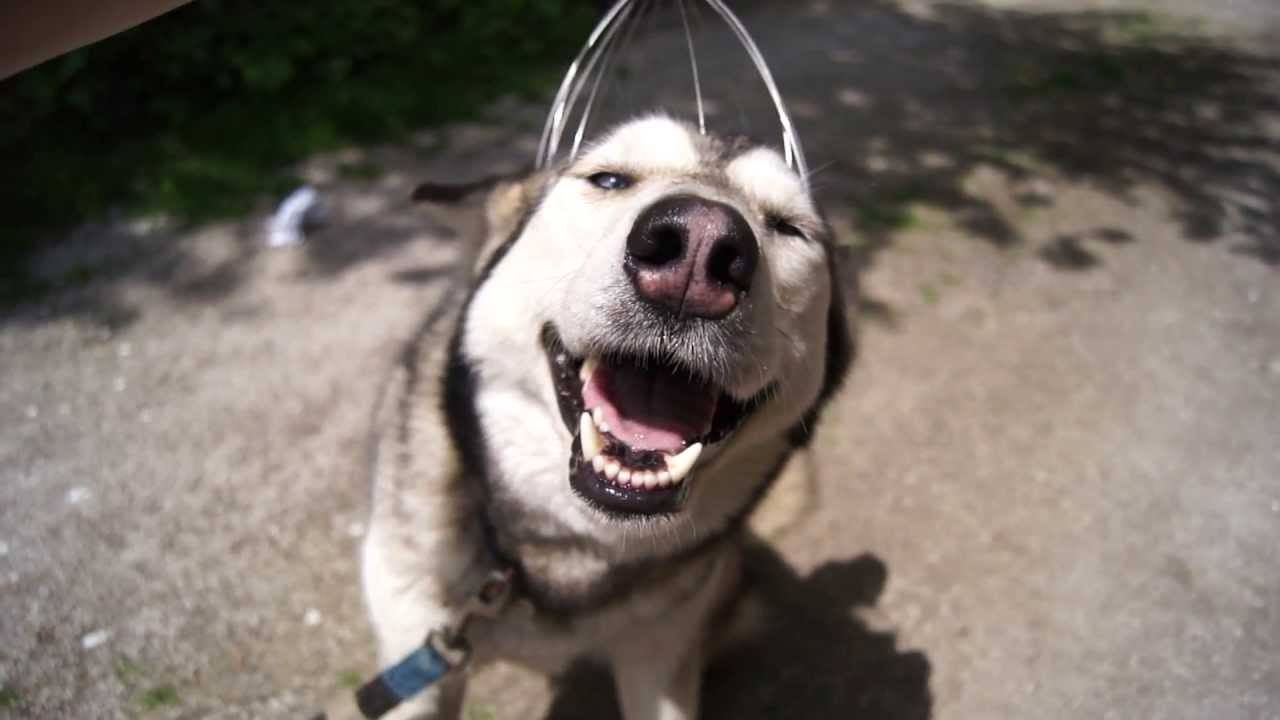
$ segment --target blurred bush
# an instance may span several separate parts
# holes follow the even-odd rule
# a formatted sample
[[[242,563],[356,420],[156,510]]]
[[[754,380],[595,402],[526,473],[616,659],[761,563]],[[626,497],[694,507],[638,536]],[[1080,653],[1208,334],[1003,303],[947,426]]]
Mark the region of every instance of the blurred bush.
[[[595,10],[586,0],[327,0],[268,4],[255,0],[199,0],[163,17],[0,82],[0,159],[5,168],[0,204],[7,236],[0,243],[0,262],[41,234],[119,208],[126,211],[161,211],[181,220],[197,221],[244,210],[255,195],[291,184],[283,169],[310,153],[351,143],[391,139],[410,129],[468,115],[497,94],[532,91],[548,83],[585,38]]]

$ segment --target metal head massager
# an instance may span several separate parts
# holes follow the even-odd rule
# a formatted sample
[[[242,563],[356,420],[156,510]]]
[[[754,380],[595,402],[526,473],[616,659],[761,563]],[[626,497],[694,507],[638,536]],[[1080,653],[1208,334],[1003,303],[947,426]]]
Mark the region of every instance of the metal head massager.
[[[609,71],[620,30],[639,21],[640,11],[661,0],[618,0],[606,13],[590,34],[584,46],[570,65],[560,85],[545,123],[537,156],[537,167],[543,168],[560,160],[573,160],[580,150],[602,83]],[[768,65],[758,47],[739,18],[720,0],[666,0],[676,4],[684,33],[693,81],[699,130],[707,133],[707,122],[694,38],[689,23],[689,4],[705,3],[726,24],[751,60],[773,103],[782,132],[782,148],[787,164],[807,183],[808,167],[791,119]],[[565,134],[576,115],[577,122],[570,143],[565,144]]]

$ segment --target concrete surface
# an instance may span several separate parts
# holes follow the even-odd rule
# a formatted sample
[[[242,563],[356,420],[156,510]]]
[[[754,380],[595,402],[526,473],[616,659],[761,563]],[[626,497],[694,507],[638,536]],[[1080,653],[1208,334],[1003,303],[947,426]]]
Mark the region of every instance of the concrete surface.
[[[1280,99],[1276,58],[1253,54],[1279,38],[1269,4],[1240,2],[1150,16],[1095,3],[893,4],[871,0],[753,7],[748,17],[792,101],[820,191],[845,244],[846,274],[859,283],[860,350],[852,379],[822,430],[809,462],[821,492],[808,517],[753,561],[778,617],[771,633],[707,676],[708,718],[1280,718]],[[412,146],[318,158],[302,169],[330,198],[333,220],[303,246],[271,251],[261,247],[261,215],[187,232],[135,221],[88,228],[38,259],[32,269],[66,286],[0,317],[0,717],[297,718],[367,670],[372,657],[356,583],[356,551],[364,520],[363,440],[380,384],[402,340],[447,292],[468,216],[408,207],[402,200],[415,179],[471,176],[523,164],[531,154],[541,109],[503,103],[484,122],[421,135]],[[498,668],[476,679],[468,718],[611,717],[607,684],[585,669],[558,691],[511,668]],[[386,172],[374,181],[339,180],[337,165],[373,161]],[[1165,36],[1188,31],[1213,37],[1188,49]]]

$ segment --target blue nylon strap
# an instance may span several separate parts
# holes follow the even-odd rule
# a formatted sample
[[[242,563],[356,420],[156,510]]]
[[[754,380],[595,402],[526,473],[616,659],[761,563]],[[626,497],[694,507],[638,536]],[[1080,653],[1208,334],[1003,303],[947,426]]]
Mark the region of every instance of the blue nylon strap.
[[[414,652],[380,674],[380,678],[385,684],[399,699],[403,700],[418,694],[437,681],[451,669],[449,662],[428,644],[424,644]]]

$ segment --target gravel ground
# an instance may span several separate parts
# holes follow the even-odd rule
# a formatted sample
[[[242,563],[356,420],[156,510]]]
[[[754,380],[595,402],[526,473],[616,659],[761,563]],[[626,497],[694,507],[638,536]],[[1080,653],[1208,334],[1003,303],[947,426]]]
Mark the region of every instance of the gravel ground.
[[[1260,0],[1137,14],[1110,3],[895,4],[870,0],[753,6],[747,16],[793,105],[822,196],[841,237],[859,323],[858,362],[803,468],[818,483],[818,502],[753,563],[777,617],[765,638],[714,667],[706,683],[708,717],[992,718],[1280,718],[1280,275],[1280,64],[1257,51],[1278,38],[1275,8]],[[357,586],[356,551],[365,515],[364,436],[381,385],[400,345],[447,292],[472,214],[410,207],[403,199],[416,179],[469,177],[520,166],[532,155],[541,108],[503,103],[484,121],[420,135],[411,145],[317,158],[301,169],[328,198],[330,222],[303,245],[269,251],[262,246],[262,214],[193,231],[123,220],[86,229],[34,261],[33,270],[65,286],[0,318],[0,717],[298,718],[370,668],[372,655]],[[558,690],[509,667],[483,672],[471,691],[469,718],[610,717],[609,689],[587,668]],[[354,161],[382,168],[378,178],[344,179],[337,167]],[[1168,33],[1209,36],[1189,48]],[[718,50],[708,50],[703,67],[716,74]]]

